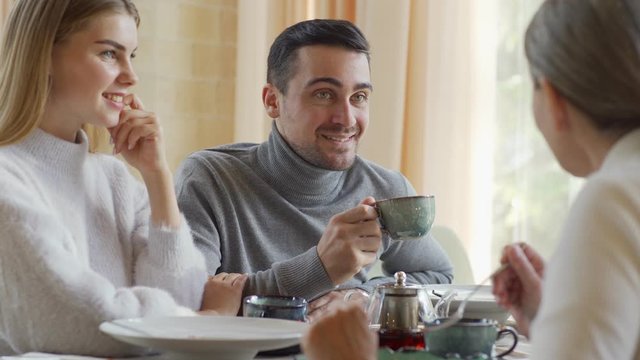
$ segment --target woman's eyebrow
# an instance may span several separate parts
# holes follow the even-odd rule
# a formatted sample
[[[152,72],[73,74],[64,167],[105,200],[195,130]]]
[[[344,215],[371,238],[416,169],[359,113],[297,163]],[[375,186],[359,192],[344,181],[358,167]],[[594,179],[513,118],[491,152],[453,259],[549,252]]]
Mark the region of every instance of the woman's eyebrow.
[[[99,44],[104,44],[112,46],[115,48],[119,50],[124,51],[126,50],[125,46],[115,41],[107,39],[103,39],[105,40],[98,40],[94,43]]]
[[[126,51],[126,47],[123,45],[113,40],[108,39],[104,39],[102,40],[98,40],[94,43],[99,44],[104,44],[112,46],[118,50],[122,51]],[[137,47],[133,49],[132,52],[135,52],[137,49]]]

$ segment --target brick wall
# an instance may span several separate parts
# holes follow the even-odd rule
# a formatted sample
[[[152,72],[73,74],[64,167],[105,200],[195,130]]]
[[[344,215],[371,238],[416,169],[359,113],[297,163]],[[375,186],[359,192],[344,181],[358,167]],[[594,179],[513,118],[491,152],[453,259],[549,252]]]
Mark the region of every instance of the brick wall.
[[[135,90],[149,110],[155,111],[160,118],[165,132],[168,160],[173,170],[190,153],[199,149],[233,141],[234,95],[235,74],[236,68],[237,0],[133,0],[140,11],[139,47],[134,65],[140,80]]]

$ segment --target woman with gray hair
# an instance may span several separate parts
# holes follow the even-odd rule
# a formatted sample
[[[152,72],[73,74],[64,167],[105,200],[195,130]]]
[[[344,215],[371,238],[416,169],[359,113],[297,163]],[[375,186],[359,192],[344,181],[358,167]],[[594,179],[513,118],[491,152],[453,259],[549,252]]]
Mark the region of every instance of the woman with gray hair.
[[[506,247],[501,261],[511,265],[494,278],[494,292],[499,302],[510,310],[517,320],[520,331],[531,335],[532,349],[531,360],[563,359],[640,359],[640,313],[638,307],[640,296],[640,3],[636,0],[547,0],[542,5],[530,24],[526,34],[526,50],[535,86],[533,104],[536,123],[561,166],[572,175],[588,178],[574,203],[566,221],[558,249],[548,264],[527,244],[515,244]],[[360,332],[359,342],[349,339],[354,327],[366,328],[366,320],[358,307],[349,307],[319,320],[306,335],[302,343],[310,359],[375,359],[375,339],[371,334]]]
[[[531,334],[533,359],[640,359],[640,314],[637,309],[640,298],[640,3],[634,0],[550,0],[544,3],[534,17],[526,33],[525,47],[534,83],[534,113],[537,125],[561,166],[572,175],[588,178],[586,183],[574,202],[564,226],[557,250],[547,265],[535,251],[525,244],[509,245],[504,250],[502,261],[512,266],[494,279],[494,291],[499,302],[511,310],[522,332]]]
[[[158,120],[130,90],[139,81],[131,64],[137,48],[138,11],[130,0],[17,0],[4,29],[0,63],[0,246],[0,351],[21,352],[33,351],[108,356],[129,354],[144,351],[115,341],[98,330],[100,322],[121,318],[189,314],[201,309],[236,315],[246,276],[221,274],[208,281],[203,257],[195,246],[188,225],[179,211],[163,146],[164,139]],[[110,155],[90,153],[88,135],[81,129],[88,124],[109,130],[116,152],[141,174],[144,184],[136,180],[121,161]]]

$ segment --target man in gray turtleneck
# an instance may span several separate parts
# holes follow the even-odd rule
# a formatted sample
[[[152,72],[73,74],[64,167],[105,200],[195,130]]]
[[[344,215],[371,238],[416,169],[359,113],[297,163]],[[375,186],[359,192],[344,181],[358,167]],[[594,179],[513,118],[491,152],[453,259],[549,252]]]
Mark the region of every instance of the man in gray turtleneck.
[[[401,270],[407,273],[409,281],[417,283],[450,283],[453,275],[450,260],[432,237],[409,241],[393,241],[381,233],[373,203],[378,199],[414,195],[416,191],[402,174],[381,167],[356,155],[357,145],[369,122],[369,96],[371,91],[368,42],[354,24],[339,20],[309,20],[290,26],[276,38],[269,52],[267,83],[263,88],[262,99],[267,113],[274,121],[269,140],[260,144],[239,143],[203,150],[190,155],[178,169],[177,186],[179,204],[191,227],[196,243],[205,256],[210,274],[225,272],[250,273],[244,294],[294,295],[316,300],[311,303],[311,312],[320,313],[336,300],[342,301],[346,289],[357,288],[368,292],[377,284],[393,280],[387,276],[367,280],[367,272],[378,257],[382,261],[384,273],[390,275]]]

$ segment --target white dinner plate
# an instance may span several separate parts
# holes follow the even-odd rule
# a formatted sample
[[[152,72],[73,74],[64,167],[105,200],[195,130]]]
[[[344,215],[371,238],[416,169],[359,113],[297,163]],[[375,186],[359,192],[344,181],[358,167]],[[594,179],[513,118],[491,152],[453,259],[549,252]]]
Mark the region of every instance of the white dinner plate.
[[[491,285],[483,285],[470,299],[466,306],[464,317],[471,318],[488,318],[497,320],[499,323],[504,324],[509,316],[509,312],[498,305],[493,294]],[[425,285],[428,291],[434,307],[439,298],[436,294],[443,295],[447,290],[451,289],[455,290],[457,294],[451,303],[450,310],[450,314],[457,309],[461,301],[465,299],[475,287],[475,285],[462,285],[441,284]]]
[[[234,317],[220,316],[193,316],[189,317],[160,317],[124,319],[101,323],[100,327],[101,331],[121,341],[171,354],[171,358],[194,359],[209,359],[234,360],[253,359],[259,351],[282,348],[299,344],[301,337],[308,327],[307,323],[277,319]]]

